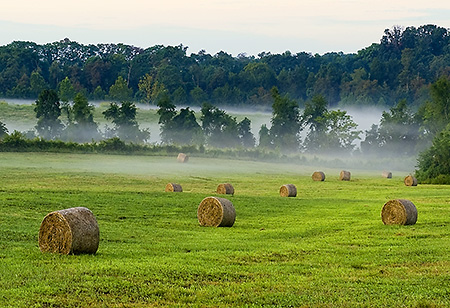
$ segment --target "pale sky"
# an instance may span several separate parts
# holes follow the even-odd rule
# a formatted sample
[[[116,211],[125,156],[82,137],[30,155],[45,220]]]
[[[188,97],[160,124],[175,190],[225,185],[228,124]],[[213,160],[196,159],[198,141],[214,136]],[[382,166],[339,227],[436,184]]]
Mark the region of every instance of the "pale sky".
[[[236,55],[242,53],[255,56],[261,52],[281,53],[287,50],[295,53],[304,51],[314,53],[337,52],[352,53],[379,42],[385,29],[395,25],[416,27],[427,24],[450,28],[450,0],[425,1],[421,0],[379,0],[375,1],[357,0],[227,0],[156,0],[82,0],[72,1],[50,0],[0,0],[0,45],[5,45],[15,40],[35,42],[41,44],[57,41],[66,38],[85,44],[110,43],[123,43],[145,48],[160,44],[165,46],[182,44],[189,47],[188,54],[197,52],[203,49],[212,54],[223,51]]]

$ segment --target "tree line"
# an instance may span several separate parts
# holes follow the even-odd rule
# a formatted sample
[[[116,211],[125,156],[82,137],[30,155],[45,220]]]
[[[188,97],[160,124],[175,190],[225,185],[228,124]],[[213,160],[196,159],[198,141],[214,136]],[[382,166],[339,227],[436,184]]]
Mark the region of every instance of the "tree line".
[[[450,150],[450,78],[442,77],[430,86],[431,100],[426,102],[415,112],[409,108],[405,99],[401,100],[387,111],[383,112],[379,124],[364,132],[357,130],[357,125],[346,111],[331,109],[324,96],[316,94],[301,110],[298,103],[286,94],[282,95],[276,87],[271,88],[272,111],[271,126],[262,125],[259,130],[258,143],[251,130],[251,122],[247,117],[240,121],[210,103],[203,103],[199,116],[188,107],[178,109],[166,92],[157,102],[162,143],[168,145],[208,147],[213,148],[231,148],[273,150],[284,153],[301,152],[328,154],[334,152],[347,154],[389,157],[398,156],[403,157],[419,155],[417,175],[424,182],[450,183]],[[15,131],[10,134],[4,124],[0,121],[0,144],[2,148],[9,146],[15,149],[27,144],[26,139],[32,140],[33,146],[54,147],[54,143],[46,144],[44,140],[60,140],[70,143],[63,148],[70,148],[77,144],[87,144],[75,147],[120,150],[127,149],[125,142],[137,144],[145,142],[150,136],[150,131],[140,128],[136,118],[137,107],[132,101],[111,102],[102,115],[114,125],[101,132],[93,118],[94,107],[90,105],[87,98],[80,92],[75,95],[73,102],[61,102],[58,93],[50,88],[40,93],[33,108],[37,119],[36,132],[28,132],[26,137],[23,133]],[[365,133],[359,149],[355,149],[354,141],[362,138]],[[106,139],[97,145],[96,140]]]
[[[49,88],[61,93],[61,100],[73,100],[76,93],[80,92],[90,100],[138,101],[156,105],[161,93],[167,94],[175,105],[202,105],[205,101],[217,105],[250,106],[271,107],[271,89],[276,86],[280,92],[295,100],[302,106],[316,95],[322,95],[331,107],[350,105],[376,105],[392,107],[401,99],[406,99],[409,106],[416,108],[429,99],[429,85],[442,76],[450,76],[450,30],[434,25],[426,25],[418,27],[395,27],[385,30],[380,41],[353,54],[331,52],[321,55],[303,52],[295,53],[288,51],[281,54],[262,52],[256,56],[239,55],[235,57],[223,51],[211,55],[203,51],[187,55],[187,46],[168,46],[156,45],[145,49],[123,44],[109,44],[83,45],[68,39],[42,45],[31,42],[16,41],[0,47],[0,96],[7,97],[35,99],[42,90]],[[126,91],[116,91],[113,85],[125,83]]]

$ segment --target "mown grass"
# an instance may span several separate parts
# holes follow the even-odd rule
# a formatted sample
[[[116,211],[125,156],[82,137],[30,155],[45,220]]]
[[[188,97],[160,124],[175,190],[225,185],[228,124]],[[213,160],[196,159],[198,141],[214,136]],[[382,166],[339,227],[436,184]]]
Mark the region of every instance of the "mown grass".
[[[450,303],[450,243],[449,239],[450,195],[448,186],[433,185],[403,186],[403,174],[394,172],[394,179],[382,179],[379,171],[352,171],[352,181],[338,182],[339,169],[326,169],[326,182],[313,182],[310,176],[317,167],[199,158],[191,157],[189,164],[177,164],[173,158],[91,155],[13,153],[0,153],[0,299],[4,307],[262,307],[448,307]],[[51,211],[74,206],[86,206],[94,212],[100,227],[101,239],[98,254],[65,256],[40,253],[37,240],[39,226],[44,216]],[[198,225],[196,214],[197,206],[204,197],[215,194],[216,185],[223,182],[231,182],[237,193],[229,197],[238,212],[233,228],[205,228]],[[405,198],[413,201],[419,212],[417,225],[409,226],[384,226],[379,213],[384,203],[392,198]],[[294,183],[299,191],[297,198],[281,198],[278,194],[279,186]],[[164,193],[164,187],[170,181],[183,185],[184,193]]]

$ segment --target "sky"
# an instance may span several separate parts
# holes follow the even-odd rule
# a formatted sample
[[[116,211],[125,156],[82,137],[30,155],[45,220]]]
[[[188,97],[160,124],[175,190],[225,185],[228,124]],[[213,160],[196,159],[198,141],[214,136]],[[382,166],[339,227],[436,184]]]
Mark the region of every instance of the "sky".
[[[1,0],[0,31],[0,45],[5,45],[15,41],[31,41],[40,44],[50,43],[67,38],[83,44],[112,43],[122,43],[144,48],[156,45],[172,46],[182,44],[188,47],[188,54],[203,50],[212,55],[220,51],[229,53],[235,56],[241,53],[257,56],[261,52],[281,53],[288,51],[293,53],[304,52],[323,54],[327,52],[354,53],[375,43],[379,43],[385,29],[400,26],[404,27],[431,24],[450,29],[450,1],[446,0],[421,1],[415,0],[277,0],[139,0],[82,0],[72,1],[50,0]]]

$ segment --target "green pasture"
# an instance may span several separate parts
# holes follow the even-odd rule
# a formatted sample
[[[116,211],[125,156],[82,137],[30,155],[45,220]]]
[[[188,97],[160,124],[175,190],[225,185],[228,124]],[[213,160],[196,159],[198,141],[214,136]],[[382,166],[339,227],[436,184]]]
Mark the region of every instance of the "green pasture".
[[[0,153],[0,307],[11,307],[450,307],[450,187],[441,185],[422,185],[407,188],[403,183],[404,173],[392,169],[393,179],[381,178],[381,170],[352,170],[352,179],[348,182],[339,181],[340,166],[324,169],[320,167],[191,157],[187,164],[177,163],[175,157],[164,157],[22,153]],[[76,206],[87,206],[95,215],[100,228],[100,245],[96,255],[61,255],[41,253],[38,246],[38,232],[42,220],[48,212]],[[199,203],[207,196],[214,196],[217,185],[226,182],[233,183],[235,196],[226,196],[236,208],[236,222],[232,228],[200,227],[196,214]],[[409,199],[417,206],[418,222],[411,226],[384,226],[380,214],[385,201],[397,198]],[[298,195],[294,198],[279,197],[279,186],[290,183],[297,185]],[[183,193],[164,193],[164,186],[170,182],[180,183],[183,188]],[[326,173],[325,182],[312,182],[311,173],[320,169]]]

